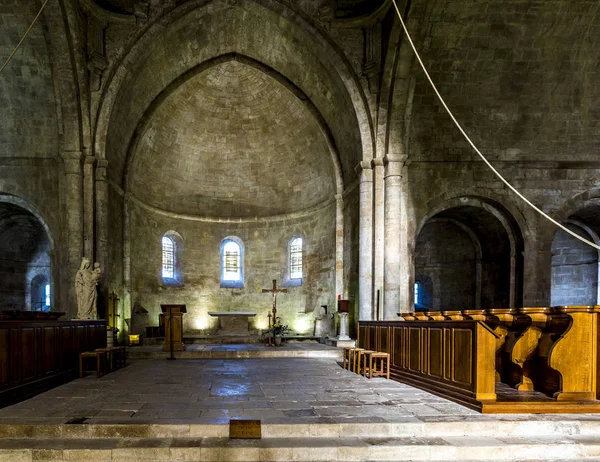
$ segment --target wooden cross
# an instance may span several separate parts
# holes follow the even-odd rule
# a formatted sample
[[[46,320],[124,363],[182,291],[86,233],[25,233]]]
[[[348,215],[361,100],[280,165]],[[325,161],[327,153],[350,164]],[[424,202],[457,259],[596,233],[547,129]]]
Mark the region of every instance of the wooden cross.
[[[276,306],[276,302],[277,294],[280,293],[286,293],[289,291],[286,289],[277,289],[276,284],[276,280],[273,280],[273,285],[272,289],[262,289],[262,293],[272,293],[273,295],[273,310],[272,308],[273,316],[273,323],[277,322],[276,321],[276,315],[277,311]]]

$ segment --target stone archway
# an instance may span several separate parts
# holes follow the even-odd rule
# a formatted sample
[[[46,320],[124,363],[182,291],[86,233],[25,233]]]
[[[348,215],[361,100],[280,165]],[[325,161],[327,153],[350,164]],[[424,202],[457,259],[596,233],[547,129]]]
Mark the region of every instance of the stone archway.
[[[39,310],[46,306],[44,297],[43,304],[38,300],[40,293],[32,293],[40,290],[41,284],[50,284],[51,302],[52,307],[55,289],[52,258],[54,246],[54,241],[46,224],[37,211],[26,202],[14,196],[0,195],[0,269],[2,284],[0,291],[0,309],[31,310]]]
[[[439,310],[520,306],[522,302],[523,272],[522,252],[523,242],[519,229],[504,209],[497,204],[475,197],[464,197],[451,200],[439,206],[424,218],[417,229],[415,249],[415,278],[429,278],[432,282],[432,310]]]

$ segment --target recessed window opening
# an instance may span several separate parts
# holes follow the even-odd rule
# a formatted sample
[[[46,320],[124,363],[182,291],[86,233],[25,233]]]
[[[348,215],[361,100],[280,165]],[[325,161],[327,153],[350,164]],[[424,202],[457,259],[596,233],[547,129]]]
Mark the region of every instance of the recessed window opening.
[[[223,267],[224,265],[223,278],[226,281],[237,281],[241,280],[241,252],[240,247],[235,241],[229,241],[224,245],[223,252]]]
[[[162,277],[167,279],[173,279],[175,276],[175,244],[173,240],[167,236],[163,236],[162,241]]]
[[[290,244],[290,279],[301,279],[303,276],[303,238],[294,238]]]

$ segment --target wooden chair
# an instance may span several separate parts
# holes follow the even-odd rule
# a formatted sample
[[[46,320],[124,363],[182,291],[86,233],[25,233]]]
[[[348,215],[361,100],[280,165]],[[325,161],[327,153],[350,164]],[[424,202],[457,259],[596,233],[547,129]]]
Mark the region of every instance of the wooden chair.
[[[363,369],[363,374],[365,377],[368,369],[369,375],[369,379],[371,379],[375,376],[379,376],[386,377],[388,380],[390,377],[390,354],[382,352],[373,352],[365,356],[365,365]],[[366,364],[366,359],[368,355],[369,361],[369,366],[367,370]],[[377,364],[379,361],[379,367]]]
[[[104,349],[100,349],[101,351],[97,350],[93,352],[82,352],[79,356],[79,360],[80,378],[84,377],[84,372],[94,372],[94,370],[84,370],[84,359],[89,358],[96,358],[96,367],[95,371],[98,378],[102,377],[106,372],[109,366],[108,356],[108,352]]]

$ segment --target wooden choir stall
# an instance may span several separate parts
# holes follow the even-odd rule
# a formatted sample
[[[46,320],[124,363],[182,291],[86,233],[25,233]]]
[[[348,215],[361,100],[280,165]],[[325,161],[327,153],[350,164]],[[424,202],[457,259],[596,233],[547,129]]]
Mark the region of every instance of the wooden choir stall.
[[[83,320],[59,321],[58,318],[65,313],[18,311],[14,312],[0,311],[0,408],[27,398],[77,377],[79,369],[79,353],[106,347],[107,337],[107,320]]]
[[[555,307],[400,313],[401,321],[362,321],[358,323],[358,347],[390,353],[391,378],[423,389],[484,413],[579,413],[600,412],[600,406],[597,376],[599,306],[565,306]]]

